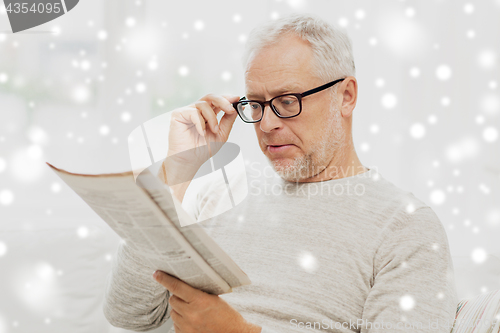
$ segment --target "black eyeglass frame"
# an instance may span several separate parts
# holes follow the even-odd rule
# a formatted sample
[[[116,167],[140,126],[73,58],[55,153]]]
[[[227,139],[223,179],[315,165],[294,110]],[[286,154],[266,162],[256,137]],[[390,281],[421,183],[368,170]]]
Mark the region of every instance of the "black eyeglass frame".
[[[249,123],[255,123],[261,121],[263,117],[264,113],[265,105],[269,104],[272,110],[278,117],[283,118],[292,118],[297,116],[301,113],[302,109],[302,98],[321,91],[326,89],[345,79],[346,78],[341,78],[312,89],[302,93],[290,93],[277,96],[274,97],[268,101],[263,102],[255,100],[246,100],[244,95],[238,102],[232,103],[234,108],[237,112],[239,116],[244,122]],[[271,102],[277,98],[284,97],[287,96],[295,96],[299,102],[299,111],[297,114],[290,116],[283,116],[279,114]],[[242,103],[244,102],[246,103],[251,102],[258,103],[261,107],[262,110],[260,119],[252,121],[245,120],[238,110],[238,104]]]

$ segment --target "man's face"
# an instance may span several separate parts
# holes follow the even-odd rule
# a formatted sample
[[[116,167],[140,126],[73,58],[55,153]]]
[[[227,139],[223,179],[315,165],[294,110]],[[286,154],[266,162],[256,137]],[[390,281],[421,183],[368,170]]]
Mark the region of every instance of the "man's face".
[[[331,93],[331,88],[322,91],[303,98],[302,103],[302,111],[298,116],[286,119],[280,118],[274,114],[270,107],[266,106],[262,120],[254,125],[261,150],[271,162],[274,169],[283,179],[291,181],[303,181],[321,172],[331,163],[333,158],[341,160],[344,152],[345,133],[343,122],[338,106]],[[249,59],[245,73],[246,95],[247,99],[264,101],[285,93],[301,93],[326,83],[313,75],[313,52],[309,45],[298,37],[292,36],[286,36],[281,39],[279,43],[259,51]]]

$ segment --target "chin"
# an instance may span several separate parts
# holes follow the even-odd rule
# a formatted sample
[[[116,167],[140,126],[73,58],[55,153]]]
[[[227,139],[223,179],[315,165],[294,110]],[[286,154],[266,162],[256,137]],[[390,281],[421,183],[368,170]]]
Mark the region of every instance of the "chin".
[[[293,159],[280,159],[271,161],[273,168],[278,175],[285,180],[295,182],[305,179],[309,177],[309,169],[310,165],[309,160],[303,156]]]
[[[290,170],[295,168],[295,163],[294,163],[296,159],[290,158],[278,158],[272,159],[268,158],[268,159],[276,172],[286,172]]]

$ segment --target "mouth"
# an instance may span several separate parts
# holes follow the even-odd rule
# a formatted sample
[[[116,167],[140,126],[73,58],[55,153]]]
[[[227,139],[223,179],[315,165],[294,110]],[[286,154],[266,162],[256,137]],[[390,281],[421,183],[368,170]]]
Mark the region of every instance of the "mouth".
[[[273,154],[286,152],[294,146],[293,144],[286,144],[284,145],[268,145],[267,148],[268,152],[272,153]]]

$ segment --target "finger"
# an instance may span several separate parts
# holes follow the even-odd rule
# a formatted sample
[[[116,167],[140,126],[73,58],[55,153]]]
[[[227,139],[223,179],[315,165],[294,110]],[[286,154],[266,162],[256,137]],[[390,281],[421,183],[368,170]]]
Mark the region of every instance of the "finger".
[[[229,134],[237,117],[237,113],[232,114],[226,113],[225,113],[223,117],[222,117],[219,125],[220,129],[225,135],[229,136]]]
[[[214,111],[214,110],[209,102],[205,101],[199,101],[195,103],[196,108],[200,110],[203,117],[208,123],[210,128],[212,132],[217,133],[218,131],[218,123],[216,115]]]
[[[170,316],[171,316],[173,320],[178,321],[179,321],[184,317],[172,307],[171,306],[170,312]]]
[[[205,129],[205,121],[200,112],[195,106],[191,106],[193,107],[188,107],[184,108],[176,113],[172,115],[173,119],[186,125],[190,125],[190,124],[194,125],[198,133],[203,137]]]
[[[232,105],[232,103],[233,103],[239,100],[239,96],[221,95],[209,94],[199,99],[206,101],[210,103],[216,107],[221,109],[222,110],[226,113],[236,113],[236,111]]]
[[[238,101],[240,98],[240,96],[236,95],[221,95],[228,100],[231,104]]]
[[[222,95],[222,97],[226,99],[230,104],[230,108],[223,110],[218,106],[215,106],[214,104],[214,111],[216,115],[218,115],[220,111],[224,111],[225,114],[237,114],[237,113],[233,105],[233,103],[238,101],[239,100],[239,96],[227,95]],[[220,123],[219,126],[220,128]]]
[[[188,303],[187,303],[176,295],[171,295],[169,298],[168,302],[172,309],[176,311],[182,318],[184,314],[187,313],[187,307]]]
[[[157,270],[153,276],[156,280],[158,282],[166,288],[170,293],[175,295],[179,297],[188,303],[195,299],[195,297],[202,291],[196,290],[198,289],[193,288],[182,281],[164,272]]]
[[[239,101],[240,97],[236,95],[222,95],[229,103],[230,104],[230,108],[226,111],[228,112],[225,111],[225,113],[234,114],[232,113],[237,114],[236,110],[233,106],[233,103]]]
[[[180,315],[174,310],[171,309],[170,314],[170,316],[172,320],[176,326],[176,333],[180,332],[184,332],[182,328],[184,328],[186,325],[186,319]]]
[[[194,109],[187,112],[187,115],[189,119],[195,126],[197,131],[200,135],[200,136],[204,136],[204,133],[206,129],[205,119],[202,116],[197,108],[194,108]]]

